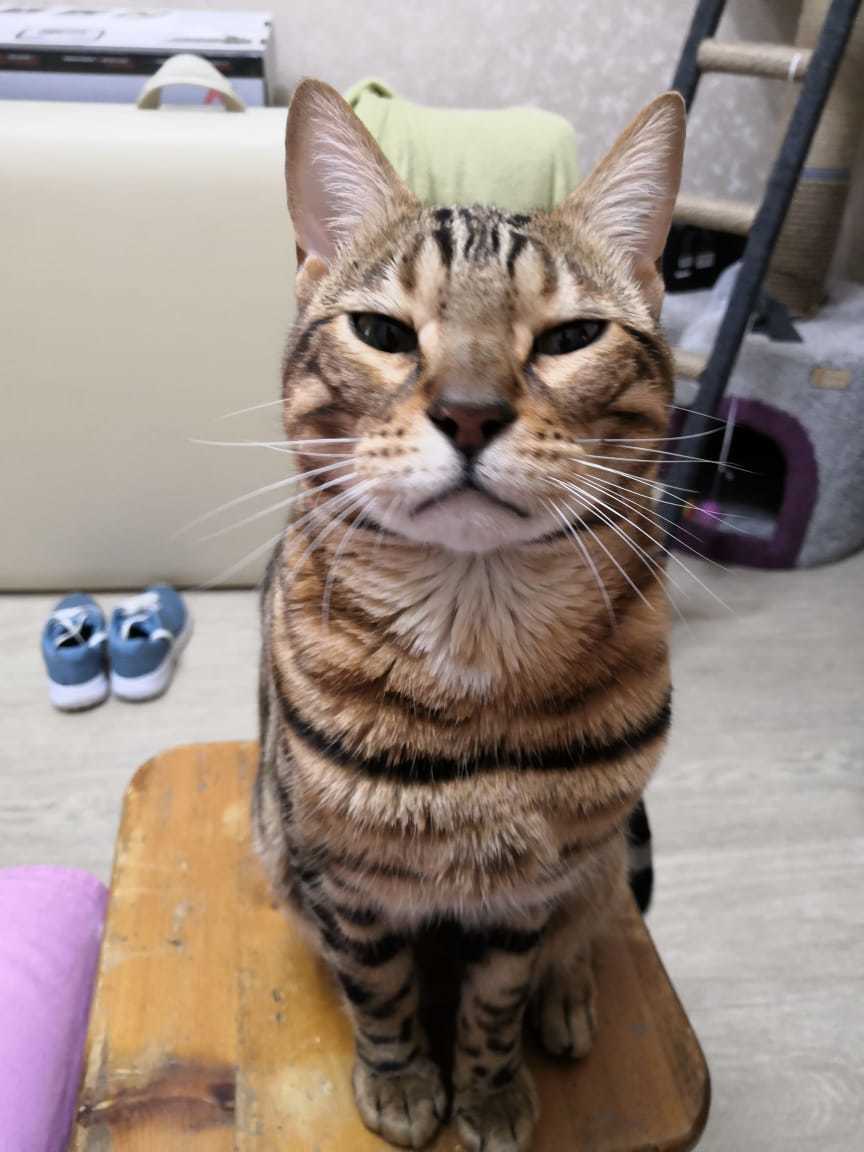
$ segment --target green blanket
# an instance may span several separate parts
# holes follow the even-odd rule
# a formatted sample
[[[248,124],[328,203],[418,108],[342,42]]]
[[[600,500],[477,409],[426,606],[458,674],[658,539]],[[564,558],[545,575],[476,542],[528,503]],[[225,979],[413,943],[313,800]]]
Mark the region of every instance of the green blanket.
[[[571,126],[561,117],[542,110],[524,107],[488,111],[422,107],[396,96],[385,83],[372,79],[360,82],[346,93],[346,98],[402,178],[421,200],[430,204],[493,204],[506,211],[520,212],[553,207],[580,182],[575,137]]]

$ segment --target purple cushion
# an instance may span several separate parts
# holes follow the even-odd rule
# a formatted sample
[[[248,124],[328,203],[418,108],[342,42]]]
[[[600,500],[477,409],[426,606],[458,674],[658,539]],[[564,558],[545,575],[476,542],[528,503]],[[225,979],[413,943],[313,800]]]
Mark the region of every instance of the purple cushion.
[[[0,869],[0,1147],[18,1152],[61,1152],[65,1149],[73,1117],[82,1068],[84,1043],[107,901],[107,890],[96,878],[83,871],[43,867]]]

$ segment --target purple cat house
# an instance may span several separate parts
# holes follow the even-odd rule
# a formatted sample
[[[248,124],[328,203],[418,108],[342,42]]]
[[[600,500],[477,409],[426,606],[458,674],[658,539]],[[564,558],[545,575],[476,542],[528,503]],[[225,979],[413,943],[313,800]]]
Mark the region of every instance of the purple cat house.
[[[709,477],[701,498],[693,502],[684,519],[688,542],[706,555],[720,561],[769,568],[807,567],[839,559],[864,547],[864,285],[839,284],[818,316],[795,323],[802,343],[775,342],[763,335],[747,335],[718,417],[725,422],[724,463]],[[664,315],[672,340],[687,352],[705,356],[710,348],[737,270],[726,271],[711,292],[671,296]],[[678,404],[686,405],[689,395],[679,395]]]

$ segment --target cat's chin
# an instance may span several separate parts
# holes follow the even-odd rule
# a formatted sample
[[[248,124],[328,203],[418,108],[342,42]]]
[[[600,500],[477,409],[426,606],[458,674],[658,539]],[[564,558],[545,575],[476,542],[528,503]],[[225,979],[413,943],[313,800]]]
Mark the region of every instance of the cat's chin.
[[[468,491],[456,494],[419,512],[386,512],[380,522],[383,528],[417,543],[438,546],[459,553],[482,554],[539,541],[556,532],[556,522],[545,515],[520,515],[476,492]]]

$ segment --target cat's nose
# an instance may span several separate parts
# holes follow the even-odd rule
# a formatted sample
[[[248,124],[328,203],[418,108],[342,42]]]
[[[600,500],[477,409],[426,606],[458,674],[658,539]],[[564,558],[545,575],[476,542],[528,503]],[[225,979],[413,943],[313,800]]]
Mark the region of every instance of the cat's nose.
[[[515,421],[517,414],[515,408],[505,400],[482,404],[467,402],[449,402],[445,400],[436,400],[427,410],[428,418],[468,460],[473,459],[496,437]]]

